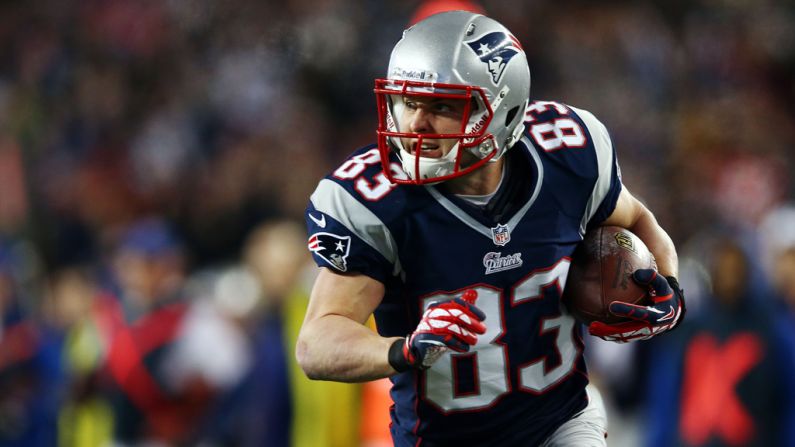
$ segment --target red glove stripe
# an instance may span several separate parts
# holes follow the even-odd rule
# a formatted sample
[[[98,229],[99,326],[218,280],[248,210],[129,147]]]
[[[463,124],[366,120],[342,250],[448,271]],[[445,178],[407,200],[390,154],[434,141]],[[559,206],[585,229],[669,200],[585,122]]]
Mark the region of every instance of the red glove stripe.
[[[650,324],[642,322],[624,322],[610,325],[597,321],[593,321],[588,328],[590,334],[597,336],[616,336],[624,333],[631,332],[650,327]]]
[[[655,304],[672,299],[673,296],[673,292],[669,293],[669,294],[661,296],[651,296],[652,300]]]
[[[416,359],[409,348],[409,345],[410,339],[406,337],[406,341],[403,346],[403,354],[406,359],[407,359],[408,363],[412,365],[416,363]]]

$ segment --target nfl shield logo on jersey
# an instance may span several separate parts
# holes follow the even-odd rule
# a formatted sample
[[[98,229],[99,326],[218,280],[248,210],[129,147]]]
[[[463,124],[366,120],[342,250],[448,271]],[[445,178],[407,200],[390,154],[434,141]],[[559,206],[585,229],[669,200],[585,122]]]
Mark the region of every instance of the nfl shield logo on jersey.
[[[497,226],[492,228],[493,243],[499,246],[503,246],[507,244],[510,240],[510,230],[508,226],[499,224]]]
[[[335,234],[323,232],[319,232],[311,236],[308,241],[308,249],[330,264],[339,271],[344,272],[347,270],[347,266],[346,259],[349,255],[351,236],[340,236]]]

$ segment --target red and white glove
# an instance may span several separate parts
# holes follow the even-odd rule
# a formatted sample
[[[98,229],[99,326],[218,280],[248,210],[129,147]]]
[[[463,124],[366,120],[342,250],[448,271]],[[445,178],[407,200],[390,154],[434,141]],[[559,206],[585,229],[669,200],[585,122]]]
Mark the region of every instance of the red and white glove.
[[[443,354],[449,350],[457,352],[467,352],[477,341],[477,335],[485,333],[486,327],[482,322],[485,318],[485,314],[473,304],[474,298],[470,301],[460,298],[445,301],[431,303],[423,315],[416,329],[403,340],[396,340],[390,348],[389,353],[389,363],[397,372],[402,372],[412,368],[423,370],[428,368]],[[463,295],[470,299],[472,291],[468,291]]]
[[[629,318],[631,321],[614,324],[607,324],[596,321],[589,324],[589,333],[606,340],[620,343],[648,339],[674,328],[681,322],[686,310],[683,293],[675,277],[664,277],[652,269],[642,269],[634,272],[632,276],[634,281],[640,285],[646,287],[652,304],[647,306],[636,305],[618,301],[613,301],[609,306],[610,312],[614,315]]]

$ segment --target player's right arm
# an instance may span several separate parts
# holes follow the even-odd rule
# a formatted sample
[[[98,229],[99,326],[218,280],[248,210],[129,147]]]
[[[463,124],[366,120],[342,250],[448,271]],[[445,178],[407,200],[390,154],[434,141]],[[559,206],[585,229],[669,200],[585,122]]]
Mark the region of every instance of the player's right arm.
[[[389,348],[399,337],[388,338],[382,337],[363,325],[381,301],[385,290],[381,282],[362,274],[338,274],[327,268],[321,268],[312,291],[306,316],[297,341],[296,354],[299,365],[310,379],[349,382],[367,381],[389,376],[397,372],[389,364],[388,357]]]
[[[298,338],[296,356],[299,364],[310,379],[346,382],[358,382],[378,379],[412,369],[422,370],[429,368],[445,351],[467,352],[477,341],[477,335],[485,333],[485,314],[475,306],[476,292],[470,291],[457,298],[431,303],[423,314],[415,330],[406,337],[381,337],[363,324],[381,302],[385,289],[384,284],[363,274],[339,274],[322,267],[311,295],[306,317]]]
[[[389,202],[394,185],[389,185],[380,169],[380,157],[376,148],[364,148],[351,157],[328,177],[320,182],[310,199],[306,214],[309,235],[308,247],[321,270],[311,293],[308,309],[296,346],[296,357],[301,367],[311,379],[354,382],[378,379],[411,369],[425,369],[448,349],[463,353],[476,343],[476,335],[486,332],[482,322],[485,315],[471,303],[459,298],[429,304],[414,331],[406,337],[383,337],[363,325],[382,301],[386,291],[385,283],[401,274],[398,246],[392,232],[383,221],[395,218],[388,213],[400,210],[400,200]]]

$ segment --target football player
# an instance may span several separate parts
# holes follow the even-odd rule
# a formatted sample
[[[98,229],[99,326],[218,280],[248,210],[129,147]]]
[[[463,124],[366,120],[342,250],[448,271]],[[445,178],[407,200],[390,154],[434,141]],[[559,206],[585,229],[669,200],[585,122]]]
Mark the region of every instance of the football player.
[[[396,446],[485,445],[605,445],[607,423],[599,398],[588,391],[581,330],[559,301],[573,251],[589,227],[617,224],[636,233],[655,254],[659,270],[636,271],[633,279],[647,287],[654,304],[646,307],[613,302],[611,312],[632,318],[632,322],[610,326],[596,321],[588,328],[593,335],[620,342],[651,337],[677,325],[685,310],[677,279],[677,257],[674,244],[649,211],[623,186],[608,131],[591,113],[557,102],[529,100],[530,76],[525,54],[519,41],[501,24],[479,14],[456,11],[434,15],[408,29],[393,49],[386,78],[374,82],[379,118],[378,143],[358,150],[318,184],[305,213],[310,237],[307,245],[320,269],[295,351],[304,372],[313,379],[355,382],[390,377],[392,385],[391,433]],[[363,324],[374,312],[378,334]]]

